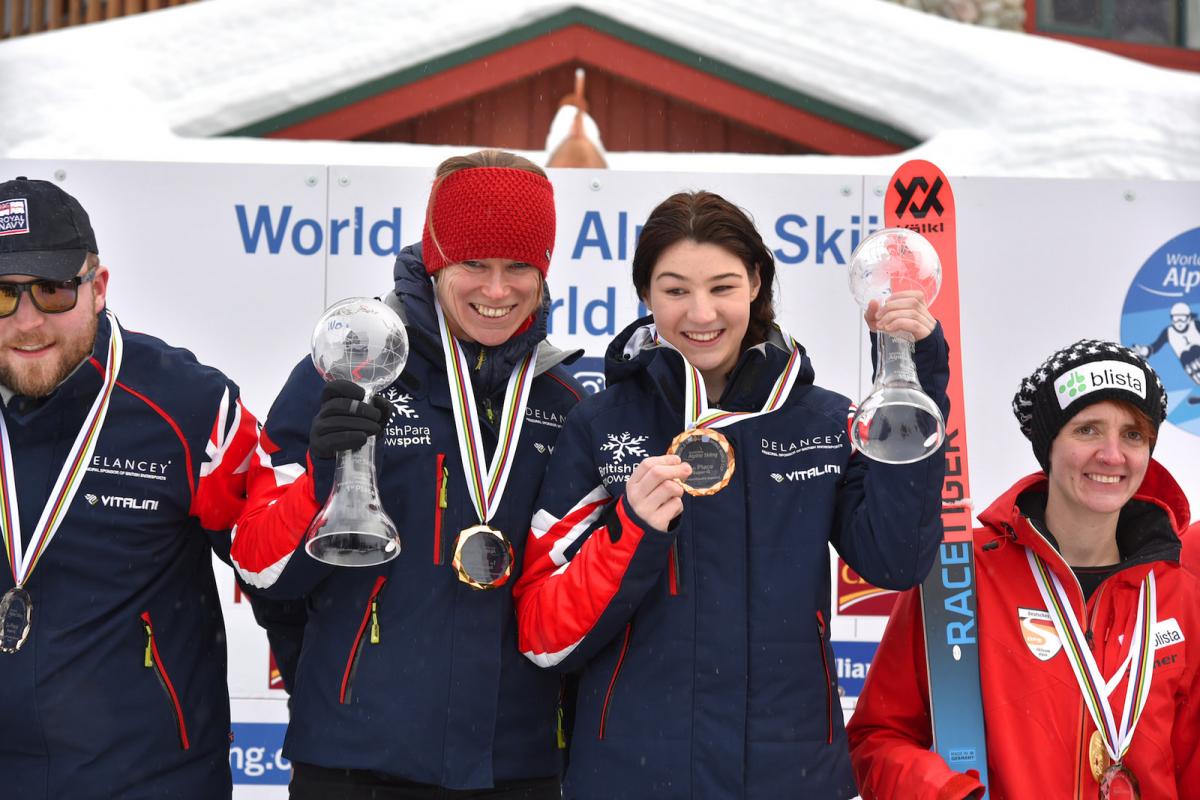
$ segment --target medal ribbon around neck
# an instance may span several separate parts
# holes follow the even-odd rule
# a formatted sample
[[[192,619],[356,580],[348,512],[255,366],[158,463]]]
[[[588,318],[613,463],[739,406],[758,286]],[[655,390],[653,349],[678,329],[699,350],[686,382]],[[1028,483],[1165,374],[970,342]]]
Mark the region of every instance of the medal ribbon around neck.
[[[780,329],[780,333],[790,348],[789,360],[777,378],[761,410],[754,412],[736,412],[719,409],[710,409],[704,380],[700,371],[688,362],[679,349],[660,337],[655,329],[653,339],[655,343],[676,351],[683,358],[685,382],[684,412],[686,429],[703,428],[716,429],[775,411],[785,402],[799,375],[801,362],[799,344],[787,333]]]
[[[1156,585],[1153,571],[1148,572],[1141,586],[1135,624],[1130,644],[1130,655],[1110,682],[1105,682],[1077,620],[1066,592],[1058,578],[1032,550],[1027,547],[1026,554],[1030,568],[1060,638],[1093,721],[1109,755],[1115,763],[1121,762],[1130,747],[1134,732],[1148,698],[1153,677],[1152,661],[1155,648],[1153,630],[1156,624]],[[1125,671],[1129,671],[1126,695],[1120,726],[1116,725],[1109,697]]]
[[[466,471],[468,489],[481,523],[488,523],[498,507],[508,480],[525,415],[525,410],[534,374],[534,360],[536,349],[528,354],[511,372],[506,388],[497,442],[491,465],[487,464],[470,373],[470,365],[460,345],[450,332],[442,309],[435,296],[434,303],[451,386],[450,391],[460,455]]]
[[[2,415],[0,415],[0,431],[2,454],[0,461],[0,530],[15,586],[22,587],[29,578],[57,532],[86,473],[108,410],[111,397],[115,388],[123,354],[123,339],[115,316],[106,311],[111,329],[107,361],[102,385],[78,433],[26,549],[20,531],[20,520],[9,434]]]

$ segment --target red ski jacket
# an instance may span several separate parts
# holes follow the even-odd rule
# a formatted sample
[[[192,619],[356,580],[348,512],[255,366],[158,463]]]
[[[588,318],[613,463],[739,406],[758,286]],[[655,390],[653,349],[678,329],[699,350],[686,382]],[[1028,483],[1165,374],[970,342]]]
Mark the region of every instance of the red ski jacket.
[[[1045,493],[1046,478],[1043,472],[1024,478],[979,516],[983,526],[973,533],[977,569],[980,663],[991,800],[1057,800],[1098,797],[1098,786],[1088,763],[1089,742],[1095,727],[1027,562],[1025,548],[1032,548],[1064,584],[1101,672],[1108,680],[1128,657],[1141,581],[1153,569],[1157,586],[1156,648],[1151,691],[1124,762],[1140,783],[1141,797],[1169,800],[1200,797],[1200,580],[1179,566],[1180,539],[1190,517],[1187,500],[1169,473],[1153,460],[1141,488],[1122,512],[1117,534],[1124,558],[1122,568],[1102,582],[1087,602],[1069,566],[1017,507],[1022,493]],[[904,798],[947,800],[981,796],[982,786],[974,776],[955,772],[930,748],[932,744],[923,625],[919,589],[902,595],[891,617],[848,730],[855,773],[865,800]],[[1127,687],[1124,678],[1109,696],[1119,720]]]
[[[1183,538],[1183,550],[1181,558],[1181,562],[1185,568],[1200,576],[1200,520],[1192,524]]]

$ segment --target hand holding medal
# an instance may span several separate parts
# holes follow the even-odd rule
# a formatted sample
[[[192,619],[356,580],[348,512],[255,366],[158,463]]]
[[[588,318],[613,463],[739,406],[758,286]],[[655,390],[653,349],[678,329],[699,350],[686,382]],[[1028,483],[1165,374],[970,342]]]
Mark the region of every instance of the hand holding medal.
[[[692,468],[677,455],[670,454],[646,458],[636,466],[625,486],[625,498],[632,511],[651,527],[657,530],[666,530],[674,519],[683,512],[682,495],[687,488]]]

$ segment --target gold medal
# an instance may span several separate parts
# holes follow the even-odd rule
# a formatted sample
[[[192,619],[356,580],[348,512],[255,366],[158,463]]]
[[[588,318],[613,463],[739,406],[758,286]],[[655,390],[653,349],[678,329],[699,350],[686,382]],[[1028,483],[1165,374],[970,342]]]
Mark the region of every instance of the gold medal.
[[[1088,760],[1094,780],[1100,782],[1105,772],[1112,763],[1106,747],[1099,731],[1095,730],[1090,738],[1088,753]]]
[[[452,566],[460,581],[478,590],[494,589],[504,585],[510,579],[515,558],[512,544],[500,531],[483,524],[479,524],[465,529],[458,534],[455,545]]]
[[[678,455],[683,462],[691,465],[692,473],[688,478],[680,482],[686,492],[694,496],[706,496],[716,494],[728,484],[735,470],[734,454],[728,439],[718,431],[710,428],[696,427],[678,434],[672,441],[668,449],[668,454]]]

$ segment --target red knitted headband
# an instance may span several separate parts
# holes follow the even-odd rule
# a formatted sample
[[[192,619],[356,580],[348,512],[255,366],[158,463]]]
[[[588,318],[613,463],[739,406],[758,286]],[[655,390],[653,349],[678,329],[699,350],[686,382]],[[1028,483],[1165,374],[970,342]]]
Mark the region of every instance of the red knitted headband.
[[[501,258],[528,263],[547,275],[555,238],[555,213],[552,186],[546,178],[525,170],[505,167],[477,167],[457,170],[433,185],[422,238],[424,262],[429,275],[450,264],[489,258]]]

